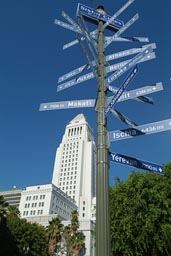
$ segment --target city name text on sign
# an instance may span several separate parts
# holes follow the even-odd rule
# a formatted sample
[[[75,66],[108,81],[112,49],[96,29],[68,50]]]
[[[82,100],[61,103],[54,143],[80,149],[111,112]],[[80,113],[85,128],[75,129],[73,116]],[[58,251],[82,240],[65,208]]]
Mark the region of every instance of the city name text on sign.
[[[73,108],[90,107],[94,107],[95,105],[95,99],[87,99],[85,100],[74,100],[57,102],[45,103],[40,104],[40,111],[52,110],[69,109]],[[136,98],[144,95],[149,94],[163,90],[163,87],[161,82],[159,83],[157,83],[152,86],[141,87],[141,88],[129,91],[123,93],[119,99],[118,102]],[[111,96],[107,98],[108,102],[108,103],[112,100],[113,96]],[[112,87],[112,89],[115,93],[118,89],[118,88]]]
[[[106,69],[106,73],[107,73],[111,72],[116,71],[115,74],[117,73],[118,77],[128,70],[136,64],[141,63],[145,61],[148,61],[154,58],[155,58],[155,54],[153,53],[154,52],[150,53],[140,59],[139,60],[139,61],[130,67],[128,65],[129,63],[132,59],[125,61],[112,65],[108,66]],[[86,81],[90,79],[94,78],[94,76],[93,72],[90,72],[86,74],[78,77],[69,81],[66,82],[58,85],[57,87],[57,91],[60,91],[76,85]],[[109,84],[106,84],[106,86],[109,86]],[[113,79],[116,80],[117,78]],[[126,67],[126,71],[125,69]]]
[[[123,83],[117,91],[115,95],[113,97],[111,101],[108,105],[105,111],[105,114],[107,114],[110,110],[116,103],[123,93],[125,89],[129,86],[130,83],[134,78],[138,71],[138,66],[136,65],[128,76],[124,81]]]
[[[110,153],[109,158],[111,162],[114,162],[120,164],[131,166],[153,172],[159,174],[164,174],[163,166],[154,163],[148,162],[147,161],[135,158],[123,155],[114,153]]]
[[[95,99],[89,99],[85,100],[77,100],[63,101],[59,102],[43,103],[41,104],[39,109],[40,111],[55,110],[66,109],[79,108],[94,107],[95,105]]]
[[[171,130],[171,119],[166,119],[168,120],[164,120],[156,122],[143,125],[139,126],[138,126],[135,128],[131,128],[120,130],[113,131],[109,132],[109,138],[110,142],[115,141],[132,138],[137,136],[154,134],[155,133],[163,132],[169,130]]]

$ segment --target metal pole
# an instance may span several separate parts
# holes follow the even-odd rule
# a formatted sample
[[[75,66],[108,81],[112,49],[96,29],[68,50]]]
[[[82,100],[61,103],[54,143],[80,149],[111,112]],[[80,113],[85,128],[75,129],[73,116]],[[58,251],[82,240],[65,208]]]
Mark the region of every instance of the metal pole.
[[[99,78],[97,101],[96,105],[97,117],[97,154],[96,177],[96,256],[111,256],[111,252],[110,232],[109,203],[109,168],[108,145],[108,141],[107,122],[106,117],[104,112],[107,105],[107,100],[105,80],[106,74],[105,66],[104,41],[104,35],[103,22],[99,20],[98,31],[98,57],[99,55],[98,64],[98,80]]]

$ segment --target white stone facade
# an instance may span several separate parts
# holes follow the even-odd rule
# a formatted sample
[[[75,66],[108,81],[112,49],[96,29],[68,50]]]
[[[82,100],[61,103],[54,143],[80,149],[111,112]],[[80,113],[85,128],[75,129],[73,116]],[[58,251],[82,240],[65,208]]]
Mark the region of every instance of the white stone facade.
[[[95,146],[93,133],[83,114],[78,114],[66,127],[65,132],[61,143],[57,150],[56,155],[53,174],[52,183],[74,199],[79,210],[79,220],[90,220],[92,216],[92,199],[95,195],[95,157],[96,155],[95,150],[96,150]]]
[[[54,215],[59,217],[64,220],[69,220],[72,212],[73,210],[77,210],[77,208],[73,199],[72,199],[59,189],[52,184],[49,184],[45,185],[41,185],[26,187],[26,189],[22,191],[21,196],[21,198],[19,208],[21,215],[22,218],[27,218],[25,219],[37,217],[36,218],[44,216],[50,216]]]

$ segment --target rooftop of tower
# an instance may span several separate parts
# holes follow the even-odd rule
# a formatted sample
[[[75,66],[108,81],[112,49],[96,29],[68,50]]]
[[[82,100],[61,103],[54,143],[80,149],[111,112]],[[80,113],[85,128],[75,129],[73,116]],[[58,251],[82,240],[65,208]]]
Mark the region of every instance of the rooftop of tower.
[[[75,118],[70,121],[70,124],[75,123],[82,120],[86,121],[86,120],[85,116],[81,113],[82,114],[78,114]]]

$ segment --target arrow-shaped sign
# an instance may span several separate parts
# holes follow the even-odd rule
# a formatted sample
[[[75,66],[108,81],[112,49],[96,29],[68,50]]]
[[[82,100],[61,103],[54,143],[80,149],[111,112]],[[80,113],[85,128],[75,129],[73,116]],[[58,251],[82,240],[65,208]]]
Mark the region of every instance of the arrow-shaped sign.
[[[113,97],[111,101],[108,105],[105,111],[106,116],[108,113],[116,103],[121,96],[125,90],[129,85],[136,75],[138,71],[138,66],[136,65],[131,72],[124,81],[119,88],[116,93]]]
[[[135,1],[134,0],[130,0],[124,5],[112,16],[107,15],[106,21],[104,25],[103,24],[104,29],[106,28],[110,28],[110,26],[117,25],[118,25],[118,22],[116,22],[116,18],[131,4]],[[75,40],[71,42],[64,45],[63,48],[64,49],[66,49],[78,43],[78,40]],[[97,29],[93,31],[89,34],[96,39],[97,39]],[[83,8],[83,13],[85,10],[86,9],[86,12],[91,13],[95,12],[94,11],[93,9],[93,11],[89,9],[89,6],[87,9],[84,7]],[[122,23],[119,23],[120,27],[124,26],[122,21],[118,21]],[[85,40],[85,37],[81,37],[81,40]],[[80,12],[80,4],[78,10],[77,12]],[[142,41],[144,42],[148,42],[148,40],[146,41]],[[98,14],[98,19],[99,17],[99,12]],[[74,24],[70,22],[73,26]],[[125,39],[127,41],[131,41],[126,39]],[[115,26],[114,29],[116,30]],[[111,24],[114,23],[113,25]],[[111,29],[113,28],[112,26]],[[121,40],[123,41],[122,38]],[[104,16],[103,17],[104,19]]]
[[[55,24],[62,27],[72,31],[78,33],[82,34],[79,28],[66,23],[61,21],[57,19],[55,19],[54,21],[54,25]]]
[[[156,48],[156,44],[154,43],[150,44],[144,45],[142,47],[136,48],[132,48],[122,51],[111,54],[106,56],[106,61],[110,61],[114,60],[131,55],[141,52],[146,48],[151,45],[154,50]],[[58,83],[64,82],[66,80],[76,75],[77,75],[86,69],[87,71],[90,67],[86,64],[84,65],[79,67],[71,71],[70,72],[63,75],[58,78]],[[93,61],[91,62],[92,66],[96,66],[95,61]]]
[[[139,17],[139,15],[137,14],[134,16],[122,27],[109,39],[106,41],[104,46],[105,48],[111,44],[114,40],[114,39],[118,37],[132,25]]]
[[[39,111],[58,110],[65,109],[82,108],[94,107],[95,105],[95,99],[87,99],[83,100],[74,100],[66,101],[56,102],[46,103],[42,103],[40,106]]]
[[[117,118],[123,122],[131,127],[134,127],[138,126],[136,123],[129,119],[124,115],[117,110],[115,109],[111,109],[110,112]]]
[[[78,77],[67,82],[61,84],[57,86],[57,91],[60,91],[76,85],[83,82],[88,80],[94,78],[94,76],[93,72],[91,72],[84,75]],[[113,75],[109,76],[109,80],[111,76],[112,78],[116,73],[118,74],[119,72],[119,76],[118,77],[123,73],[130,69],[132,67],[126,64],[129,64],[134,58],[131,59],[126,61],[125,61],[112,65],[108,66],[106,69],[106,73],[107,73],[111,72],[116,71]],[[155,55],[152,51],[152,53],[146,54],[144,57],[137,59],[137,63],[133,63],[135,64],[131,66],[133,66],[136,64],[153,59],[154,57],[155,59]],[[109,84],[109,83],[107,83],[106,85],[108,88]],[[125,71],[125,67],[126,65],[126,69]],[[136,54],[135,58],[137,56]],[[106,80],[107,82],[107,79]]]
[[[145,43],[149,42],[149,39],[146,37],[117,37],[113,39],[113,41],[126,42],[145,42]],[[109,36],[105,37],[105,41],[106,43],[109,39],[110,40],[111,37],[107,37]]]
[[[148,162],[144,160],[138,159],[133,157],[127,156],[120,154],[114,153],[110,153],[109,158],[111,162],[115,162],[116,163],[130,166],[138,168],[152,172],[156,173],[157,174],[164,174],[164,170],[162,165],[159,165],[154,163]]]
[[[109,139],[111,142],[114,141],[126,139],[132,138],[141,135],[147,135],[161,132],[169,130],[171,130],[171,119],[166,119],[168,120],[164,120],[157,122],[151,123],[139,126],[138,126],[135,128],[131,128],[120,130],[113,131],[109,132]]]
[[[119,78],[121,75],[127,71],[136,64],[144,57],[148,55],[152,50],[152,47],[150,46],[146,48],[143,51],[138,54],[133,58],[124,66],[113,74],[107,78],[106,79],[106,83],[107,85],[111,83],[115,80]]]

